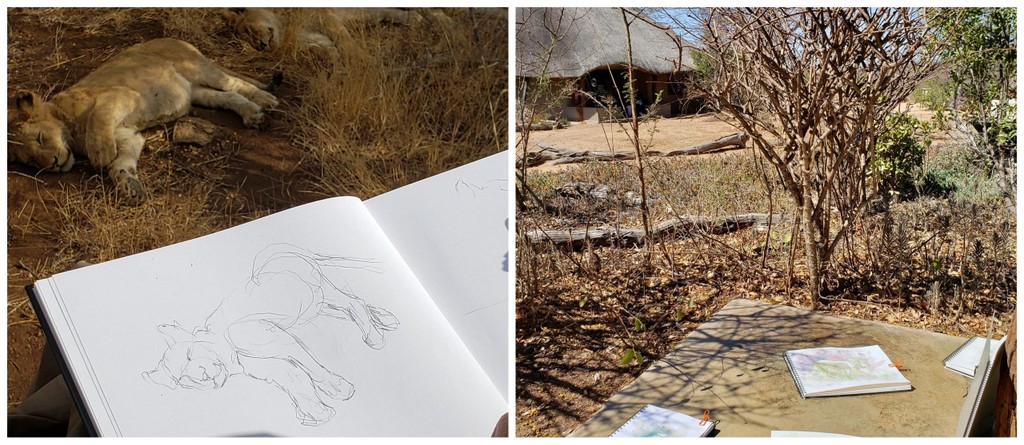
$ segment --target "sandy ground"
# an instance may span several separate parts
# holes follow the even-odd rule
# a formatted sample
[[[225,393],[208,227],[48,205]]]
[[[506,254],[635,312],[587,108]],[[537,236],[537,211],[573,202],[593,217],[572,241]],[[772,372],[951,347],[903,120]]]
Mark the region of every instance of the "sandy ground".
[[[720,114],[709,113],[693,116],[685,116],[661,119],[641,124],[639,135],[641,142],[648,150],[665,151],[688,147],[713,140],[726,135],[740,131],[733,121]],[[598,123],[574,122],[566,128],[542,131],[534,131],[529,134],[528,151],[538,151],[538,143],[561,148],[581,151],[590,150],[613,151],[617,152],[634,150],[633,145],[629,138],[631,131],[628,123]],[[912,116],[925,121],[931,119],[933,112],[921,106],[902,105],[900,109],[908,110]],[[534,168],[540,171],[557,169],[562,166],[552,166],[548,163]],[[522,132],[516,132],[517,148],[523,136]],[[942,139],[946,135],[932,135],[933,139]]]
[[[639,135],[643,146],[649,146],[649,150],[664,151],[687,147],[712,140],[721,136],[740,131],[717,114],[704,114],[702,115],[659,119],[641,124]],[[534,131],[529,134],[529,151],[537,151],[537,143],[574,150],[633,151],[633,145],[630,140],[631,132],[628,123],[603,123],[599,124],[581,122],[570,124],[567,128],[544,131]],[[523,133],[516,133],[518,143]]]

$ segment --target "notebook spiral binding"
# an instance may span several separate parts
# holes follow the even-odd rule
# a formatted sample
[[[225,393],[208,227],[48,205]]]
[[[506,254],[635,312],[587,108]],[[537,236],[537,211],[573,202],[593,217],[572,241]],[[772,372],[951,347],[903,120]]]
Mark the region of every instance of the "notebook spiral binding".
[[[636,419],[639,414],[644,412],[648,409],[650,405],[647,405],[642,408],[614,431],[613,431],[609,437],[614,436],[621,430],[632,423]]]
[[[789,352],[784,353],[784,358],[792,376],[798,388],[800,394],[802,398],[806,398],[806,391],[799,375],[796,371],[795,367],[791,361],[791,357]]]
[[[945,358],[943,362],[944,364],[948,362],[957,355],[968,346],[981,337],[976,337],[969,340],[963,344]],[[983,339],[980,341],[984,341]]]

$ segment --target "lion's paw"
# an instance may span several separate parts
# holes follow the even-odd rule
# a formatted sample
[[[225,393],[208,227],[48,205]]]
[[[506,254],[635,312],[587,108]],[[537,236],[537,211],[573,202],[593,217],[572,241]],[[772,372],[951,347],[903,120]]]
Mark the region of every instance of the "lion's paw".
[[[251,128],[261,128],[264,123],[266,116],[262,110],[260,111],[243,117],[243,123],[246,127]]]
[[[119,192],[123,194],[123,198],[130,204],[134,205],[138,205],[145,201],[148,196],[142,183],[137,177],[125,177],[119,188]]]
[[[296,416],[304,426],[316,426],[324,423],[330,420],[335,415],[336,411],[332,408],[318,401],[300,400],[296,400]]]
[[[276,107],[279,103],[275,96],[262,90],[258,90],[253,93],[252,101],[258,105],[264,108],[272,108]]]
[[[342,400],[347,400],[353,396],[355,391],[355,386],[342,377],[338,375],[328,372],[325,381],[321,382],[315,382],[315,386],[323,393],[332,398]]]

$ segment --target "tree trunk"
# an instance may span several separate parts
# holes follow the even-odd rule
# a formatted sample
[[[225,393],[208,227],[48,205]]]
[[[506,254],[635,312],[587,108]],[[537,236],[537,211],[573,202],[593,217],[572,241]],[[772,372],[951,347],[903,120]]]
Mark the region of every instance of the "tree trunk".
[[[818,226],[813,218],[815,204],[812,199],[813,193],[811,182],[811,156],[810,147],[800,147],[800,152],[803,168],[803,175],[801,183],[802,193],[802,214],[801,221],[805,244],[805,253],[808,272],[810,301],[810,310],[816,310],[819,302],[821,277],[820,276],[820,251],[818,247],[819,239]]]

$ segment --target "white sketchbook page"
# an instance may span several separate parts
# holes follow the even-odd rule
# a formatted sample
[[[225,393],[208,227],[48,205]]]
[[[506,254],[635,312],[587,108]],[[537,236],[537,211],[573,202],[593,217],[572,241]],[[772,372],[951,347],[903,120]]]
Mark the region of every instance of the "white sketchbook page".
[[[136,436],[303,435],[356,436],[432,436],[489,435],[499,416],[508,410],[505,402],[360,203],[352,198],[336,198],[298,207],[202,238],[118,260],[60,274],[36,284],[77,382],[92,404],[100,434]],[[384,342],[365,342],[357,323],[329,316],[315,300],[330,293],[336,308],[356,300],[339,298],[334,289],[342,289],[373,305],[392,331],[382,331]],[[231,344],[222,340],[182,341],[170,349],[158,326],[178,323],[190,336],[196,326],[223,326],[210,315],[237,314],[242,296],[265,304],[247,315],[255,324],[240,323],[230,331]],[[260,252],[281,246],[304,246],[321,254],[350,257],[323,269],[331,284],[313,286],[313,268],[284,254],[282,261],[264,261]],[[303,343],[316,363],[336,377],[311,377],[301,368],[278,358],[254,359],[243,355],[271,355],[289,339]],[[203,380],[202,372],[217,376],[208,351],[218,348],[230,350],[215,356],[232,366],[244,360],[244,372]],[[179,379],[191,389],[161,382],[164,368],[181,369],[184,360],[194,381]],[[356,391],[348,400],[340,400],[344,386],[338,377],[349,381]],[[333,391],[333,398],[316,389],[315,379]],[[280,294],[288,304],[268,309]],[[251,283],[259,264],[260,280],[258,287]],[[316,426],[304,426],[300,418],[321,422]],[[267,381],[286,382],[291,392]],[[292,348],[286,357],[298,356]]]
[[[896,367],[888,366],[892,363],[880,347],[874,345],[865,347],[843,348],[823,347],[788,351],[786,352],[793,367],[792,371],[798,375],[808,396],[822,392],[869,386],[910,385]]]
[[[367,207],[458,333],[507,400],[508,376],[508,317],[511,310],[508,294],[509,229],[508,224],[508,152],[503,152],[367,200]]]

